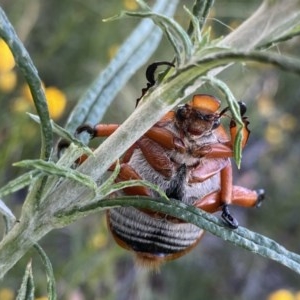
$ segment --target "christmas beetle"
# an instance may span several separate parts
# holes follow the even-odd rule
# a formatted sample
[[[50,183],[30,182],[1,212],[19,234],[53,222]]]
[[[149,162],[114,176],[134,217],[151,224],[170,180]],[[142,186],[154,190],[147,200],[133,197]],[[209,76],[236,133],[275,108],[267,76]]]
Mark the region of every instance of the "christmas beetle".
[[[259,206],[264,198],[264,189],[252,190],[233,184],[231,158],[233,154],[233,145],[237,134],[235,121],[231,118],[229,131],[225,129],[221,122],[222,117],[227,116],[228,107],[220,111],[220,101],[213,96],[205,94],[196,94],[189,103],[181,105],[169,112],[137,141],[131,146],[120,160],[120,171],[116,181],[139,179],[146,180],[157,186],[166,193],[169,198],[173,198],[195,207],[211,213],[222,211],[222,217],[226,224],[233,229],[238,227],[238,222],[229,211],[229,205],[235,205],[247,207]],[[175,259],[185,254],[195,247],[203,235],[203,231],[196,226],[182,221],[176,218],[153,211],[146,211],[130,207],[111,208],[107,213],[107,220],[108,226],[115,240],[121,247],[133,251],[136,255],[137,261],[144,265],[155,267],[166,261]],[[77,134],[86,131],[90,133],[92,138],[109,136],[118,128],[119,124],[99,124],[93,127],[83,125],[77,129]],[[122,193],[126,195],[145,196],[158,198],[157,192],[143,186],[123,188]],[[147,88],[142,90],[142,96],[137,100],[137,104],[150,87],[155,84],[154,73],[157,66],[164,64],[174,66],[166,61],[150,65],[147,70],[146,75],[148,82]],[[246,145],[250,132],[248,128],[249,122],[245,115],[246,109],[245,104],[240,102],[240,111],[244,125],[242,147]]]

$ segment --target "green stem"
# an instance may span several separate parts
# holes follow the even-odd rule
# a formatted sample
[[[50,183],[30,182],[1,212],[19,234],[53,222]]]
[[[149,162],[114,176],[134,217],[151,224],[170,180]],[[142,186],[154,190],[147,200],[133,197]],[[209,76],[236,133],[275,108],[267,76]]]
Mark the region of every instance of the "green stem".
[[[150,20],[143,20],[126,40],[120,48],[114,59],[110,63],[105,70],[101,72],[79,101],[77,105],[73,110],[67,122],[66,128],[69,132],[74,133],[77,127],[84,123],[93,124],[99,123],[107,109],[114,99],[117,94],[136,71],[146,62],[156,49],[161,39],[162,35],[161,30]],[[153,8],[154,11],[170,16],[173,15],[177,6],[178,0],[168,1],[170,0],[158,0]]]
[[[39,220],[36,223],[34,220],[34,216],[30,216],[29,222],[25,220],[28,218],[23,218],[18,222],[15,225],[3,239],[0,244],[0,279],[6,274],[17,261],[19,261],[29,249],[52,229],[51,221],[50,223],[49,220],[45,219],[43,221]]]
[[[31,59],[27,51],[18,37],[13,27],[6,16],[4,11],[0,8],[0,35],[7,44],[11,51],[15,59],[16,63],[19,67],[27,81],[32,94],[33,99],[36,109],[41,121],[41,133],[42,141],[41,154],[41,158],[47,160],[50,158],[52,150],[53,140],[53,136],[47,104],[47,103],[43,87],[42,86],[42,82],[38,74],[38,72]]]
[[[81,215],[83,216],[92,212],[94,213],[100,210],[114,208],[122,206],[128,207],[131,206],[138,208],[148,209],[161,212],[178,218],[190,223],[194,224],[203,229],[217,236],[238,246],[267,258],[271,259],[284,265],[294,271],[300,274],[300,257],[299,255],[289,251],[279,244],[272,240],[266,237],[242,227],[234,230],[227,228],[222,221],[211,214],[207,213],[192,206],[189,206],[180,201],[172,200],[155,199],[146,197],[136,197],[128,196],[111,199],[98,201],[98,202],[82,207],[78,207],[72,210],[63,212],[62,214],[58,213],[56,217],[64,219],[76,214],[77,218]]]

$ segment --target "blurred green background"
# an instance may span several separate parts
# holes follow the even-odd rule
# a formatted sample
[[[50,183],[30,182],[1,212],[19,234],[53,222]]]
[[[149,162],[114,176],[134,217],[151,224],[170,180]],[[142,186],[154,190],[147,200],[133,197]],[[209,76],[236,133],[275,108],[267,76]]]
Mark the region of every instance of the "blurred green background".
[[[285,289],[295,293],[300,290],[300,277],[281,265],[255,255],[207,234],[193,252],[176,261],[165,264],[159,273],[149,273],[135,267],[132,255],[116,245],[107,231],[104,214],[98,214],[83,219],[64,229],[51,232],[40,243],[51,259],[57,281],[58,299],[125,299],[267,299],[274,290]],[[298,117],[300,113],[299,102],[300,95],[299,76],[279,71],[269,66],[252,63],[236,65],[227,70],[220,76],[231,88],[236,97],[247,103],[252,134],[244,153],[241,170],[235,170],[235,183],[250,188],[264,188],[267,194],[266,201],[260,209],[232,209],[241,225],[272,238],[294,252],[300,253],[300,181],[300,146]],[[74,1],[62,0],[0,0],[1,4],[29,52],[47,89],[52,90],[53,99],[49,109],[55,121],[62,125],[79,98],[96,76],[108,63],[120,45],[140,20],[134,19],[125,19],[103,24],[102,19],[116,14],[122,9],[136,9],[135,1],[128,0],[78,0]],[[18,160],[38,158],[40,150],[39,128],[25,113],[34,111],[27,92],[24,79],[16,68],[8,72],[0,69],[0,182],[1,186],[24,171],[11,165]],[[259,5],[261,1],[241,1],[217,0],[208,22],[214,37],[226,35],[248,17]],[[145,66],[136,74],[119,94],[109,109],[103,122],[123,122],[134,109],[136,99],[145,85]],[[5,287],[14,294],[20,285],[26,263],[32,256],[37,298],[46,295],[46,280],[42,264],[33,250],[16,265],[0,283],[0,296]],[[172,60],[173,50],[164,38],[150,61]],[[288,42],[275,47],[275,52],[299,56],[299,38],[295,38]],[[26,191],[21,191],[4,200],[18,216]],[[188,19],[182,7],[185,3],[190,9],[193,1],[181,1],[175,19],[187,29]],[[223,97],[208,86],[204,86],[198,91]],[[14,74],[4,79],[9,72]]]

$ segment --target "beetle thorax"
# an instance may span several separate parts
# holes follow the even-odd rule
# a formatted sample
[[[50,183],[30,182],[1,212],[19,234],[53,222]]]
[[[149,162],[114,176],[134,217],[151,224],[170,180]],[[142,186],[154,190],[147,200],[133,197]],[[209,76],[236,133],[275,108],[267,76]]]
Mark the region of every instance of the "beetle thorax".
[[[190,138],[190,136],[200,137],[203,136],[211,135],[212,130],[219,126],[220,123],[219,119],[219,115],[210,111],[201,109],[201,110],[193,108],[193,107],[187,104],[185,105],[179,106],[175,114],[175,121],[174,123],[178,131],[181,132],[181,135]]]

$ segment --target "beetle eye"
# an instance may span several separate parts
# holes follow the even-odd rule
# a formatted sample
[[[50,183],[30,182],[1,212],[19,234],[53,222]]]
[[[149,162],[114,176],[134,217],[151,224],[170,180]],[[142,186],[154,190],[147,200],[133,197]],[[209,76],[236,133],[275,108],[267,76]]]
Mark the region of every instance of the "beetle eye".
[[[177,120],[182,121],[186,119],[186,105],[182,105],[178,106],[176,113],[176,116]]]
[[[240,113],[242,117],[246,112],[247,110],[247,107],[245,103],[241,101],[238,102],[240,109]]]
[[[213,130],[220,126],[221,122],[220,124],[220,119],[219,118],[215,120],[214,120],[213,124],[212,129]]]
[[[215,119],[215,115],[211,114],[205,114],[207,115],[203,115],[203,119],[206,121],[213,121]]]

